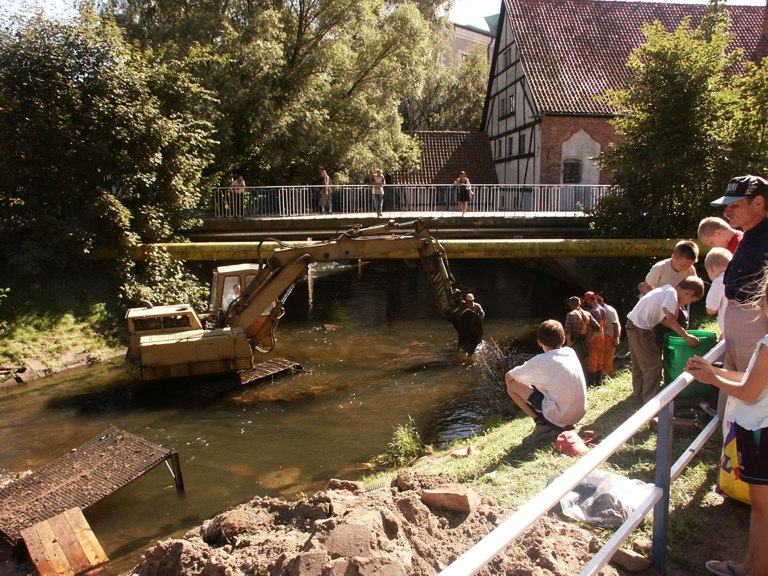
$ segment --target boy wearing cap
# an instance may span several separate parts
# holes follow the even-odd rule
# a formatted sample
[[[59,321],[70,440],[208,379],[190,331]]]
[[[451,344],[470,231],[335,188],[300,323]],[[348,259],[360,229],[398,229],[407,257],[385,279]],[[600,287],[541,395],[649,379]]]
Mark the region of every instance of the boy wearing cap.
[[[614,360],[615,352],[621,337],[621,327],[617,310],[612,306],[604,302],[604,299],[598,294],[596,294],[596,299],[599,305],[603,307],[606,311],[606,317],[604,325],[603,350],[602,362],[600,371],[601,375],[607,375],[612,373],[614,368]]]
[[[565,335],[562,324],[555,320],[548,320],[541,323],[537,329],[537,342],[544,352],[509,371],[504,377],[508,393],[515,403],[535,421],[534,431],[523,439],[522,443],[526,444],[547,435],[556,435],[577,423],[585,414],[587,407],[585,377],[579,360],[572,348],[564,347]]]
[[[587,340],[587,349],[586,378],[588,386],[600,386],[602,383],[602,369],[604,349],[604,329],[606,317],[606,309],[598,304],[595,292],[589,291],[584,294],[584,309],[590,313],[599,325],[599,329],[592,332]]]
[[[677,320],[677,315],[680,308],[701,299],[704,294],[704,285],[702,280],[696,276],[690,276],[674,286],[666,285],[654,289],[644,295],[627,315],[626,327],[632,366],[633,399],[636,403],[644,404],[651,400],[659,391],[663,369],[662,352],[658,345],[654,328],[661,324],[678,334],[694,347],[700,343],[696,337],[687,333]]]

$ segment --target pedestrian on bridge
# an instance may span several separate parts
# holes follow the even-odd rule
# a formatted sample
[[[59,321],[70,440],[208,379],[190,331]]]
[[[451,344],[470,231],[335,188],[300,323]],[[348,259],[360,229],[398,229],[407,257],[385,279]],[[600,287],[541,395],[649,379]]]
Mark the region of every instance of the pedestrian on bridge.
[[[372,177],[373,187],[372,191],[374,207],[378,217],[382,217],[384,197],[384,188],[386,183],[386,179],[382,173],[381,169],[377,169]]]
[[[320,212],[323,213],[332,214],[332,196],[331,181],[330,177],[325,169],[322,169],[320,173],[322,181],[322,185],[318,203]]]
[[[473,195],[471,187],[471,183],[465,171],[461,170],[458,178],[454,181],[454,185],[459,187],[458,188],[457,200],[459,209],[461,210],[462,216],[466,213],[471,196]]]

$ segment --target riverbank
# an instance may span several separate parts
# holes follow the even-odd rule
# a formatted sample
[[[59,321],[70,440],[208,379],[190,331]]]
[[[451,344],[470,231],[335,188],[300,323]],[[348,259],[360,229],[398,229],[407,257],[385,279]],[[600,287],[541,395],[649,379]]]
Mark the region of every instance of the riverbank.
[[[488,530],[541,490],[548,479],[566,468],[574,460],[556,452],[549,441],[523,447],[519,441],[529,433],[532,423],[507,403],[500,407],[496,422],[489,422],[484,432],[478,436],[465,439],[448,449],[415,462],[408,469],[423,474],[448,474],[489,502],[488,506],[499,507],[494,513],[482,512],[483,524]],[[704,455],[674,484],[670,546],[669,575],[699,574],[704,561],[714,557],[738,557],[746,540],[749,508],[724,499],[712,491],[719,452],[714,438]],[[590,409],[580,426],[605,436],[635,410],[629,401],[629,375],[625,372],[608,380],[604,386],[589,392]],[[653,478],[655,435],[651,429],[645,429],[612,460],[607,467],[619,473],[649,481]],[[59,345],[68,332],[80,334],[76,326],[62,321],[60,334],[48,340],[36,340],[29,348]],[[454,534],[449,542],[457,542],[453,550],[469,545],[483,530],[468,523],[465,537]],[[283,504],[259,499],[273,508],[282,509],[290,516],[309,504],[311,498]],[[280,523],[268,520],[263,523],[266,540],[281,540],[284,530]],[[388,486],[395,471],[388,471],[365,481],[369,486]],[[452,521],[431,513],[437,523],[432,529],[435,534],[442,535]],[[610,535],[601,530],[587,529],[584,534],[587,543],[593,538],[605,539]],[[418,539],[424,545],[418,548],[427,551],[434,547],[454,544],[425,540],[423,536]],[[694,404],[688,408],[697,427],[704,423]],[[648,527],[638,530],[633,540],[643,541],[648,538]],[[687,445],[693,432],[683,434],[680,445]],[[215,546],[206,557],[217,557],[223,553]],[[451,457],[452,452],[463,450],[468,456],[464,458]],[[557,536],[538,534],[537,540],[549,540]],[[452,556],[440,551],[440,563]],[[411,502],[413,494],[401,493],[402,497]],[[541,549],[535,549],[534,556],[541,557]],[[537,565],[538,573],[545,574],[541,565]],[[198,573],[190,569],[184,576]],[[53,366],[55,361],[46,361],[45,365]],[[563,574],[575,573],[567,570]]]
[[[575,459],[555,451],[551,437],[526,446],[519,442],[531,430],[531,421],[513,410],[482,434],[455,443],[451,448],[425,456],[402,470],[389,470],[367,478],[364,483],[331,480],[326,490],[292,503],[261,497],[221,514],[186,533],[182,538],[166,540],[149,549],[132,573],[138,576],[191,576],[204,573],[254,573],[275,575],[344,574],[436,574],[545,487],[547,481],[574,463]],[[714,492],[719,454],[718,439],[714,439],[672,486],[667,576],[688,576],[702,573],[703,563],[712,558],[739,558],[745,551],[750,508]],[[538,522],[481,574],[530,575],[572,575],[578,573],[597,548],[597,541],[606,541],[613,532],[568,520],[554,512]],[[581,433],[588,429],[603,438],[634,412],[634,405],[628,400],[632,384],[626,370],[589,391],[589,410],[578,429]],[[652,483],[656,434],[648,425],[626,444],[602,469]],[[675,454],[685,449],[707,418],[697,409],[698,399],[680,399],[676,414],[694,424],[675,431]],[[646,522],[625,542],[635,563],[649,555],[651,524]],[[472,503],[470,513],[425,500],[422,492],[442,488],[454,494],[446,500]],[[625,567],[610,564],[601,574],[656,574],[650,567],[633,573]]]

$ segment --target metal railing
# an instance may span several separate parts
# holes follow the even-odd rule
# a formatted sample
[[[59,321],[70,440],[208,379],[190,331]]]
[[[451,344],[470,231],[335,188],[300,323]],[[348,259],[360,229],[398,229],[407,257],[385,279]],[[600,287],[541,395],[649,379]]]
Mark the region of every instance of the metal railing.
[[[595,208],[603,197],[617,192],[618,187],[603,185],[495,185],[473,184],[469,211],[491,213],[516,212],[553,212],[580,213]],[[298,216],[319,213],[320,186],[270,186],[237,188],[229,187],[214,188],[200,215],[227,218],[270,216]],[[458,210],[458,187],[451,185],[391,185],[385,187],[384,210],[388,212],[430,212]],[[371,185],[332,185],[331,209],[336,213],[358,213],[375,212]]]
[[[616,531],[584,568],[579,576],[595,575],[612,557],[621,544],[652,510],[654,519],[651,563],[658,573],[663,573],[667,547],[670,485],[706,443],[717,428],[720,420],[716,415],[674,464],[672,464],[672,427],[674,412],[674,399],[694,378],[684,372],[594,448],[554,480],[541,492],[520,508],[510,517],[439,574],[442,576],[466,576],[478,572],[504,548],[510,544],[540,517],[548,512],[569,492],[590,473],[617,451],[631,437],[658,413],[655,487],[641,504]],[[726,345],[722,340],[704,356],[711,361],[722,359]]]

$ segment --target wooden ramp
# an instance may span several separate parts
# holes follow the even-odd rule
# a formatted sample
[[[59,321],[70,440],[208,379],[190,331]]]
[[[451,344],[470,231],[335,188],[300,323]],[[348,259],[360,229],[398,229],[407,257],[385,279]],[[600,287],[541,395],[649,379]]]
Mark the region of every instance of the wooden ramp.
[[[177,450],[161,447],[113,426],[72,451],[0,490],[0,536],[12,546],[17,544],[21,536],[21,531],[74,508],[85,509],[121,488],[167,460],[172,460],[173,470],[177,491],[183,492],[183,484]]]
[[[41,576],[72,576],[82,573],[108,561],[108,558],[79,508],[73,508],[46,520],[20,531],[32,562]]]

